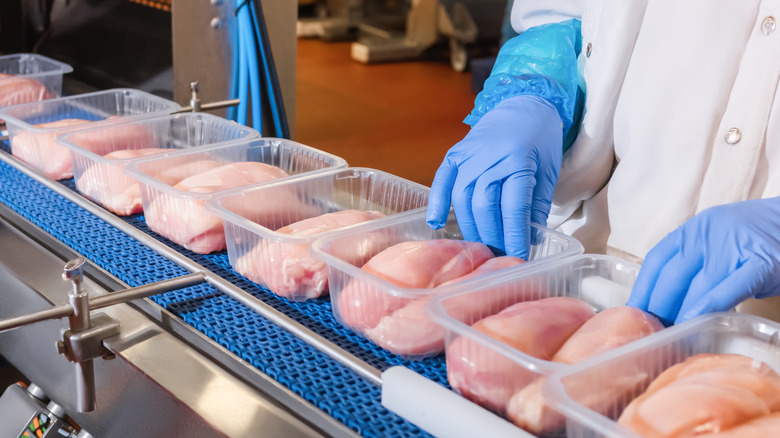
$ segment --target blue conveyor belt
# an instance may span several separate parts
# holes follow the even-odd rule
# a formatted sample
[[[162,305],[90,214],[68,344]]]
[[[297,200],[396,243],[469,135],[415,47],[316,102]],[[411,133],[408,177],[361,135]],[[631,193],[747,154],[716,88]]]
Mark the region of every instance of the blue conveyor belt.
[[[344,366],[207,284],[203,284],[151,297],[154,301],[261,371],[359,434],[368,437],[407,437],[428,436],[425,432],[381,406],[381,389]],[[33,223],[129,285],[136,286],[184,275],[188,272],[100,219],[5,163],[0,162],[0,201]],[[142,215],[124,218],[129,223],[158,239],[206,268],[262,300],[327,339],[380,370],[396,365],[403,365],[434,381],[447,385],[444,361],[442,356],[419,361],[409,361],[385,351],[340,325],[332,315],[330,302],[327,298],[295,303],[276,296],[237,274],[230,266],[226,251],[203,256],[187,250],[148,230]],[[63,180],[64,185],[75,191],[73,180]]]

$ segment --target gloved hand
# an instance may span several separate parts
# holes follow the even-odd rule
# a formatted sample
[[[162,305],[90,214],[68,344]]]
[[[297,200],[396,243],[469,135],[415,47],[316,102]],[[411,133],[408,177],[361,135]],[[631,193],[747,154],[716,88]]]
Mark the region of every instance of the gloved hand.
[[[545,226],[558,176],[562,155],[562,123],[557,109],[545,99],[532,95],[521,95],[504,100],[481,118],[464,138],[450,149],[436,173],[431,189],[426,221],[434,230],[445,225],[451,202],[459,225],[466,240],[479,241],[505,251],[507,254],[528,259],[531,221]]]
[[[762,298],[780,295],[780,197],[740,202],[714,207],[700,212],[667,236],[649,252],[643,264],[629,300],[627,304],[650,312],[662,318],[679,323],[705,313],[729,310],[749,297]]]

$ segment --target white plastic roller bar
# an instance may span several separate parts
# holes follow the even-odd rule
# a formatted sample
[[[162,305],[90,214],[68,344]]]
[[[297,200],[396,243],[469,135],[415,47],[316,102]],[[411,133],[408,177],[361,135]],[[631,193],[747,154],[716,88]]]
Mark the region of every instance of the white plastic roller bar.
[[[404,367],[396,366],[390,368],[382,373],[382,402],[383,406],[436,437],[449,438],[466,438],[481,437],[502,438],[506,437],[519,438],[533,438],[533,436],[489,411],[471,402],[442,386]]]

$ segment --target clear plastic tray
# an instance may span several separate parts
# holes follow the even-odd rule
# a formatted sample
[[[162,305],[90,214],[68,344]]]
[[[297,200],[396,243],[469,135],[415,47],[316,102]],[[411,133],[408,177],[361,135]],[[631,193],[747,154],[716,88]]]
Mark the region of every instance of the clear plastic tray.
[[[358,225],[350,232],[337,232],[330,236],[316,240],[312,246],[313,251],[329,266],[328,278],[333,311],[339,322],[390,351],[410,359],[417,359],[441,353],[444,348],[442,331],[423,313],[424,305],[430,298],[457,288],[463,289],[484,281],[487,276],[500,275],[496,273],[451,285],[425,289],[400,287],[360,268],[378,251],[401,242],[437,239],[463,239],[452,213],[446,226],[433,231],[426,222],[424,213],[411,212],[370,225]],[[533,224],[533,244],[530,253],[529,262],[499,271],[504,273],[528,269],[541,261],[561,259],[583,253],[583,247],[578,241],[561,233]],[[352,304],[341,304],[340,299],[344,290],[349,285],[350,295],[344,299],[351,303],[351,297],[364,297],[371,302],[364,308],[357,308]],[[393,316],[398,308],[404,308],[413,314],[400,319]],[[375,309],[384,309],[379,316],[385,319],[376,324]],[[346,255],[366,254],[353,260],[346,260]],[[412,301],[416,307],[407,307]],[[354,323],[365,320],[369,323]]]
[[[708,353],[740,354],[763,362],[780,373],[780,324],[752,315],[733,313],[715,313],[702,316],[652,335],[620,348],[558,371],[545,383],[543,391],[550,404],[567,417],[567,436],[571,438],[591,437],[640,438],[640,435],[620,425],[615,422],[629,402],[644,392],[650,382],[669,367],[697,354]],[[605,388],[613,389],[605,394]]]
[[[425,310],[429,316],[446,331],[445,340],[448,367],[455,360],[463,360],[457,355],[450,357],[453,342],[460,342],[456,350],[475,363],[489,364],[496,369],[495,380],[470,396],[479,399],[486,395],[482,404],[502,415],[507,415],[505,403],[493,405],[488,401],[511,397],[527,386],[540,385],[542,381],[534,383],[538,378],[570,365],[536,358],[513,348],[509,345],[471,327],[478,321],[522,301],[531,301],[551,297],[570,297],[583,300],[597,311],[625,304],[639,270],[639,265],[611,256],[586,254],[562,260],[531,266],[514,274],[483,281],[467,289],[452,292],[433,298]],[[544,411],[545,419],[531,426],[523,425],[532,432],[552,436],[559,435],[563,425],[563,418],[547,418],[548,413]],[[527,393],[536,397],[541,396],[541,386],[537,389],[529,388]],[[504,391],[503,395],[489,392],[491,387]],[[539,409],[547,409],[541,400],[536,399]],[[463,308],[469,308],[470,312],[463,312]]]
[[[0,108],[7,106],[56,98],[61,95],[63,75],[73,71],[72,66],[38,54],[20,53],[0,56],[0,75],[11,75],[9,76],[0,76]]]
[[[206,210],[205,205],[206,201],[232,189],[256,184],[231,181],[231,185],[220,184],[221,189],[210,189],[197,192],[177,188],[176,184],[186,178],[227,165],[244,166],[260,163],[280,168],[288,175],[266,180],[265,183],[304,176],[316,172],[345,168],[347,164],[344,159],[289,140],[274,138],[261,138],[237,143],[200,147],[195,150],[182,150],[160,154],[131,161],[124,172],[139,182],[144,213],[147,225],[155,232],[195,252],[206,253],[226,249],[223,223],[220,217]],[[286,205],[278,203],[251,206],[262,211],[275,211],[287,209]],[[257,168],[241,175],[258,175]],[[239,175],[234,168],[226,174]]]
[[[426,207],[429,189],[421,185],[375,169],[349,168],[339,171],[305,177],[274,184],[244,189],[237,192],[219,196],[207,203],[207,209],[223,218],[230,262],[239,273],[279,295],[298,302],[328,294],[326,265],[309,252],[312,242],[333,232],[335,228],[321,229],[319,233],[303,232],[293,234],[275,231],[292,223],[326,214],[348,210],[357,210],[370,213],[355,214],[348,212],[339,215],[338,223],[347,225],[379,218],[378,211],[384,217]],[[282,200],[290,207],[285,211],[270,215],[257,211],[247,212],[247,205],[266,203],[270,200]]]
[[[124,174],[124,168],[131,159],[163,152],[172,149],[182,149],[244,141],[261,136],[257,131],[216,116],[200,113],[185,113],[176,115],[166,115],[90,128],[60,136],[56,141],[70,150],[76,187],[85,196],[119,215],[128,215],[142,212],[139,183]],[[114,154],[119,151],[137,151],[132,157],[128,154]]]
[[[109,123],[118,118],[141,118],[170,113],[181,108],[178,104],[142,91],[129,89],[114,89],[53,99],[44,101],[11,106],[0,110],[0,118],[6,121],[12,152],[14,156],[39,170],[52,179],[70,178],[72,174],[71,155],[68,149],[56,143],[57,137],[64,134]],[[48,124],[58,122],[54,125],[36,126],[42,124]]]

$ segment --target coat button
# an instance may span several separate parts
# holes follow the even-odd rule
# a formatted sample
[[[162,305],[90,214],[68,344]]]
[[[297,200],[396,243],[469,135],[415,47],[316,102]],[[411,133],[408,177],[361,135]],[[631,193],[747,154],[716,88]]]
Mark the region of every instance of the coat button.
[[[588,43],[586,47],[586,51],[585,53],[586,57],[590,57],[590,56],[592,52],[592,43]]]
[[[769,16],[764,19],[761,26],[762,32],[767,36],[771,34],[775,31],[777,25],[776,22],[775,18],[771,16]]]
[[[741,131],[737,128],[732,128],[727,131],[727,132],[725,136],[725,140],[727,144],[732,145],[734,145],[740,142],[742,135]]]

